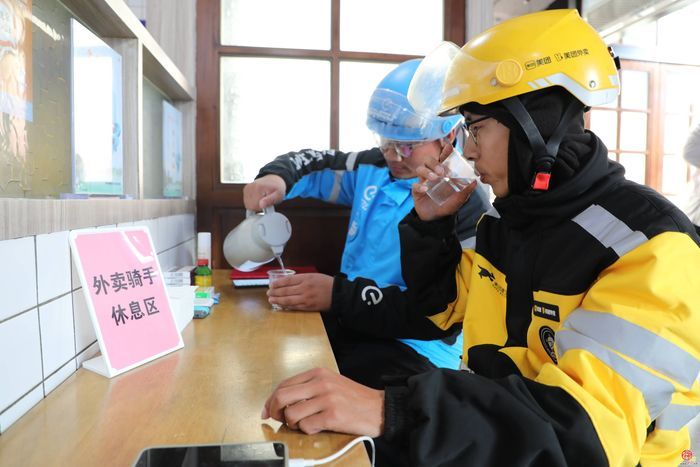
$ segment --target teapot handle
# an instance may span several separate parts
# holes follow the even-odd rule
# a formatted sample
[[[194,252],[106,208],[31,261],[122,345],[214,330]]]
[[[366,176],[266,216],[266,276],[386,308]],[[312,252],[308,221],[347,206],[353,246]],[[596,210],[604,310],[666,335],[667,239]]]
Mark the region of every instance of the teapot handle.
[[[266,207],[263,209],[263,213],[266,214],[274,213],[275,211],[274,206],[270,206]],[[246,218],[257,215],[257,212],[253,210],[246,209]]]

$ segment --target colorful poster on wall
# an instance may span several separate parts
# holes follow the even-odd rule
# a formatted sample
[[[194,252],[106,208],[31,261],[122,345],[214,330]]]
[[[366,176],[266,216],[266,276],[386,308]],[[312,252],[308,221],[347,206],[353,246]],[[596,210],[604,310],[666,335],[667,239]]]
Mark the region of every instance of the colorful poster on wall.
[[[70,233],[71,248],[101,352],[101,356],[83,363],[84,367],[110,378],[184,346],[173,315],[157,256],[147,228],[141,226],[133,228],[76,230]]]
[[[31,0],[0,0],[0,111],[18,119],[29,122],[33,121],[32,90],[32,40],[31,17]]]
[[[183,197],[182,153],[183,142],[182,133],[182,113],[168,102],[164,100],[163,103],[163,171],[163,195],[166,197]]]
[[[99,38],[73,18],[71,24],[72,105],[73,189],[75,193],[103,195],[123,195],[122,95],[122,57]]]
[[[20,192],[31,190],[31,184],[27,175],[30,164],[28,160],[28,123],[33,121],[32,84],[32,29],[31,16],[32,4],[31,0],[0,0],[0,118],[0,167],[0,196],[4,195],[9,186],[17,186]]]

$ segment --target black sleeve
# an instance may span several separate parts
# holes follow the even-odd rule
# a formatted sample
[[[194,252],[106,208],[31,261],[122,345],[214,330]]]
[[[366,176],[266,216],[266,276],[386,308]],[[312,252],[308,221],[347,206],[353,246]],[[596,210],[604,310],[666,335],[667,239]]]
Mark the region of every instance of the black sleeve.
[[[386,338],[407,338],[429,340],[444,338],[453,334],[461,329],[460,325],[444,330],[437,327],[421,313],[411,307],[407,293],[396,286],[379,288],[374,281],[358,277],[351,281],[343,274],[335,276],[332,297],[332,303],[329,317],[335,318],[340,326],[370,336]]]
[[[402,272],[407,289],[408,299],[413,310],[419,311],[428,316],[443,312],[449,304],[457,298],[457,288],[455,273],[461,258],[462,250],[455,232],[455,217],[446,217],[428,222],[422,221],[413,209],[399,224],[401,251]]]
[[[590,419],[582,407],[561,388],[544,385],[516,376],[492,380],[468,372],[441,369],[410,377],[404,386],[388,387],[385,392],[385,413],[384,438],[406,455],[406,465],[416,466],[563,466],[607,466],[608,461]]]
[[[335,150],[326,150],[320,151],[307,148],[297,152],[291,152],[279,156],[261,168],[255,179],[271,174],[278,175],[285,181],[288,193],[296,182],[304,176],[312,172],[326,169],[348,171],[352,171],[360,164],[369,164],[381,166],[386,164],[381,152],[377,147],[364,151],[347,153]]]
[[[402,251],[401,258],[404,278],[408,287],[403,291],[397,286],[379,288],[369,279],[357,278],[352,281],[343,276],[335,276],[331,312],[342,327],[379,337],[409,338],[431,340],[453,335],[460,327],[459,323],[447,329],[441,329],[426,317],[442,311],[456,296],[454,272],[461,255],[461,248],[455,235],[455,218],[447,217],[431,222],[421,222],[413,210],[399,224]]]

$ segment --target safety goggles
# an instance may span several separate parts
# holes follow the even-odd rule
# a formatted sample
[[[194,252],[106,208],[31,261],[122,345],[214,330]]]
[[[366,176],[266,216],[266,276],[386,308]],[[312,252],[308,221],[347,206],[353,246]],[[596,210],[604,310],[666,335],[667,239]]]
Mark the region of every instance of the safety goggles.
[[[430,143],[432,141],[424,141],[410,142],[391,140],[380,138],[379,143],[380,150],[383,152],[391,151],[392,150],[402,158],[406,158],[410,157],[415,149],[423,145]]]

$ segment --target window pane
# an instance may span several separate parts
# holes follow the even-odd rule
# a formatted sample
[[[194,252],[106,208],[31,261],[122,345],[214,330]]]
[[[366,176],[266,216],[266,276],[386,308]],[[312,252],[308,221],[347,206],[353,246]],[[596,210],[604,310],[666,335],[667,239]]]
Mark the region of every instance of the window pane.
[[[339,149],[344,151],[363,150],[378,145],[372,133],[366,126],[366,116],[369,99],[376,86],[387,73],[394,68],[397,64],[385,63],[370,63],[343,61],[340,65],[339,128]]]
[[[621,112],[620,143],[620,149],[624,150],[645,151],[647,146],[647,114],[639,112]]]
[[[668,72],[665,76],[665,82],[662,88],[664,95],[665,108],[667,112],[683,113],[690,112],[690,104],[693,100],[693,94],[698,91],[694,91],[697,86],[689,80],[690,76],[684,74],[679,72]]]
[[[120,55],[84,26],[75,20],[71,20],[72,100],[72,131],[74,172],[72,184],[74,193],[104,195],[123,195],[122,94],[122,59]]]
[[[327,0],[297,0],[293,1],[283,0],[221,0],[221,44],[226,45],[290,48],[301,48],[330,50],[331,12],[331,2]]]
[[[443,0],[349,0],[341,1],[340,22],[340,49],[346,50],[403,54],[425,55],[439,44],[443,39]]]
[[[687,181],[687,165],[679,155],[665,154],[663,160],[662,193],[677,194],[682,191]]]
[[[689,116],[683,115],[666,115],[664,122],[664,152],[674,154],[680,152],[688,136],[690,121]]]
[[[604,110],[592,109],[590,115],[590,130],[598,136],[604,143],[608,149],[617,149],[617,112]]]
[[[639,154],[621,153],[619,161],[626,169],[625,177],[630,180],[634,181],[641,184],[645,184],[646,158],[644,154]]]
[[[221,144],[221,182],[226,183],[246,183],[252,181],[261,166],[283,153],[304,148],[327,149],[329,145],[330,111],[330,65],[328,61],[313,60],[235,57],[222,57],[221,62],[220,132]]]
[[[621,107],[631,109],[647,110],[648,86],[648,73],[643,71],[623,70],[621,82]]]

